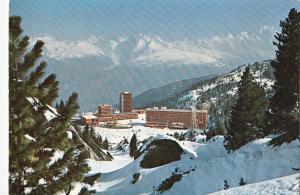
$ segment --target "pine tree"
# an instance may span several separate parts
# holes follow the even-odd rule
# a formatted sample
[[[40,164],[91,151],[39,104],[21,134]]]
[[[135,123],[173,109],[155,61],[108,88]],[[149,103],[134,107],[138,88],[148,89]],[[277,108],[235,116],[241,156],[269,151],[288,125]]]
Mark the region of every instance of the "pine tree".
[[[241,186],[246,185],[246,184],[243,178],[241,178],[239,184]]]
[[[254,81],[254,78],[249,67],[247,67],[244,72],[238,85],[237,99],[236,103],[233,107],[231,113],[231,117],[229,121],[229,127],[225,136],[225,146],[228,151],[235,150],[239,148],[245,144],[255,139],[257,139],[263,136],[263,131],[265,111],[267,102],[265,99],[265,93],[263,88],[259,84]]]
[[[227,180],[224,180],[224,189],[223,187],[224,190],[229,189],[229,186]]]
[[[281,33],[277,33],[275,36],[276,42],[273,44],[277,47],[276,58],[271,64],[274,69],[275,82],[273,88],[275,92],[270,101],[270,108],[267,114],[269,127],[269,133],[273,133],[281,135],[274,139],[270,142],[275,145],[279,145],[285,142],[289,142],[297,138],[299,133],[299,94],[299,81],[300,59],[300,13],[294,8],[290,10],[288,17],[285,20],[280,22],[280,26],[282,29]]]
[[[93,139],[94,141],[96,139],[96,135],[95,130],[93,127],[91,127],[89,133],[89,137]]]
[[[109,143],[106,137],[105,140],[103,142],[103,148],[106,150],[110,149],[109,148]]]
[[[97,135],[96,139],[96,143],[100,146],[102,145],[102,139],[101,135]]]
[[[21,18],[17,16],[11,16],[9,20],[9,122],[9,186],[10,194],[22,194],[26,193],[39,194],[54,194],[65,191],[67,195],[71,190],[75,182],[82,182],[89,168],[85,160],[89,158],[89,154],[82,150],[82,144],[75,140],[68,138],[68,131],[70,131],[70,125],[71,117],[76,113],[79,108],[77,101],[77,94],[73,93],[65,104],[61,104],[56,113],[51,106],[58,96],[58,82],[54,74],[44,77],[46,65],[47,66],[46,62],[41,62],[36,66],[38,61],[41,56],[44,43],[38,40],[31,49],[28,48],[29,42],[29,36],[22,36]],[[60,159],[52,162],[53,156],[57,151],[63,154]],[[47,117],[48,112],[52,114],[52,118]]]
[[[180,133],[176,132],[174,134],[174,138],[178,140],[179,140],[180,135],[178,134]]]
[[[89,142],[88,141],[90,137],[89,138],[90,132],[89,134],[90,130],[90,129],[88,125],[85,125],[84,129],[83,130],[83,138],[85,142]]]
[[[131,141],[130,139],[129,149],[130,147],[130,152],[129,153],[131,157],[134,157],[137,151],[137,138],[135,132],[132,136]]]
[[[224,123],[221,122],[220,119],[216,121],[216,125],[215,129],[216,135],[224,135],[225,131],[225,127]]]

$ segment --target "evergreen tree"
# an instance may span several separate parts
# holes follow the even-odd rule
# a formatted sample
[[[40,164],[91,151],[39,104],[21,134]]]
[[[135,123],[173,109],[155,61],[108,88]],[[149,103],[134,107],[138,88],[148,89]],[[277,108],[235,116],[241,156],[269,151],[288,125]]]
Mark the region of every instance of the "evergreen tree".
[[[185,137],[183,133],[181,133],[179,137],[179,141],[181,141],[185,140]]]
[[[84,129],[83,130],[83,138],[86,143],[89,139],[90,132],[89,134],[90,129],[88,125],[85,125]]]
[[[109,143],[106,137],[105,140],[103,142],[103,148],[106,150],[110,149],[109,148]]]
[[[224,180],[224,189],[223,187],[224,190],[229,189],[229,186],[227,180]]]
[[[178,132],[175,132],[174,134],[174,138],[178,140],[179,140],[180,136]]]
[[[102,139],[101,135],[97,135],[96,139],[96,143],[100,146],[102,146]]]
[[[257,139],[263,136],[263,132],[264,118],[267,101],[265,99],[265,93],[263,88],[259,84],[255,82],[252,74],[249,67],[247,67],[242,75],[241,80],[238,84],[237,99],[236,103],[233,107],[231,113],[231,117],[229,121],[229,128],[225,137],[225,146],[228,151],[235,150],[239,148],[245,144],[255,139]]]
[[[29,36],[22,36],[21,18],[17,16],[11,16],[9,20],[9,122],[9,186],[10,194],[23,194],[27,193],[38,194],[54,194],[65,191],[67,195],[71,190],[75,182],[82,182],[85,174],[90,170],[85,160],[89,158],[89,154],[82,150],[82,145],[75,140],[68,138],[68,131],[70,131],[70,125],[71,117],[76,113],[79,108],[77,101],[77,94],[73,93],[65,104],[61,105],[57,112],[51,107],[58,96],[58,82],[54,74],[44,77],[46,62],[41,62],[36,66],[38,61],[41,56],[44,43],[38,40],[31,49],[28,48],[29,42]],[[56,152],[64,153],[59,160],[52,162],[53,157]],[[53,116],[50,119],[49,112]]]
[[[300,59],[300,13],[294,8],[290,10],[288,17],[285,20],[280,22],[280,26],[282,29],[281,33],[277,33],[275,36],[276,42],[273,44],[277,47],[276,58],[271,64],[274,69],[275,82],[273,88],[275,92],[270,101],[270,108],[267,114],[269,127],[269,133],[275,133],[281,135],[274,139],[270,142],[275,145],[279,145],[285,142],[289,142],[297,138],[299,133],[299,81]]]
[[[129,149],[130,147],[130,152],[129,153],[131,157],[134,157],[137,151],[137,138],[135,132],[132,136],[131,141],[130,139]]]
[[[224,135],[225,131],[225,127],[224,123],[221,122],[220,119],[216,121],[216,125],[215,129],[216,135]]]
[[[239,184],[241,186],[246,185],[246,183],[245,183],[243,178],[241,178]]]
[[[89,137],[93,138],[95,140],[97,136],[96,137],[95,129],[92,127],[91,126],[89,133]]]

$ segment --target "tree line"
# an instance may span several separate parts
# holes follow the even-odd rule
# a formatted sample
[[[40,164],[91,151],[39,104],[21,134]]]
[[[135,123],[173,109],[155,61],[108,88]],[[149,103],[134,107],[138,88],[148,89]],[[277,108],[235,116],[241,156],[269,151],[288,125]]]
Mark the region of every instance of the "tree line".
[[[241,80],[238,84],[238,88],[236,101],[231,110],[231,115],[228,122],[227,132],[225,134],[225,146],[228,151],[233,151],[253,140],[261,138],[270,135],[274,135],[270,143],[275,146],[290,142],[298,138],[299,140],[299,81],[300,59],[300,14],[297,10],[293,8],[286,19],[280,22],[281,31],[274,36],[276,40],[273,44],[277,47],[276,54],[276,59],[271,61],[271,65],[274,70],[274,76],[275,82],[273,86],[274,93],[268,100],[262,86],[253,79],[253,74],[248,66],[243,73]]]

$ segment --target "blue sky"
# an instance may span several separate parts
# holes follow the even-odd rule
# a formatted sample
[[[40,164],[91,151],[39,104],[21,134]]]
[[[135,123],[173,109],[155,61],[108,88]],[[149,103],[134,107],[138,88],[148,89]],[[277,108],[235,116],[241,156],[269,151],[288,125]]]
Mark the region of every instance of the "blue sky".
[[[295,7],[299,7],[299,2],[295,0],[187,0],[86,0],[11,0],[10,5],[10,15],[20,15],[23,19],[23,27],[26,33],[31,36],[50,35],[57,38],[72,40],[82,39],[92,35],[103,36],[124,36],[135,33],[155,34],[165,39],[176,40],[181,40],[187,38],[204,38],[231,33],[236,33],[244,31],[251,32],[255,32],[263,26],[272,26],[277,28],[280,20],[286,17],[290,8]]]
[[[24,32],[32,38],[33,42],[38,39],[45,42],[44,56],[49,64],[47,71],[57,74],[61,90],[61,95],[65,100],[74,90],[80,94],[79,102],[82,110],[92,110],[100,103],[117,103],[120,90],[130,90],[135,96],[149,89],[185,79],[227,72],[240,65],[257,61],[274,58],[275,49],[272,43],[274,33],[280,31],[279,22],[286,17],[292,7],[300,8],[300,0],[11,0],[10,7],[10,15],[20,15],[23,19],[22,25]]]

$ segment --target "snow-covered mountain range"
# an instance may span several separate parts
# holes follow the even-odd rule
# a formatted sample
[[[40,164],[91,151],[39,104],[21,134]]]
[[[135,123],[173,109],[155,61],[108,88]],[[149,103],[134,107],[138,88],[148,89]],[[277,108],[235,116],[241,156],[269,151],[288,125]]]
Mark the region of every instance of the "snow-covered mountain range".
[[[32,42],[39,39],[45,42],[44,58],[48,63],[47,72],[56,74],[61,84],[60,96],[64,98],[74,91],[79,93],[79,102],[81,107],[81,111],[88,111],[94,109],[98,105],[102,103],[108,103],[113,104],[118,103],[118,95],[120,91],[125,90],[132,91],[133,95],[137,95],[152,88],[158,87],[182,80],[200,77],[215,74],[219,74],[230,71],[239,65],[259,60],[272,59],[275,52],[272,44],[273,36],[275,29],[269,26],[265,26],[253,33],[247,32],[242,32],[235,34],[229,34],[222,36],[217,36],[204,39],[169,40],[163,39],[158,36],[138,33],[122,37],[118,36],[105,37],[97,36],[93,36],[83,40],[68,40],[58,39],[48,35],[35,37]]]
[[[139,66],[143,65],[148,66],[155,66],[165,64],[173,66],[185,64],[186,65],[192,64],[203,65],[224,66],[233,61],[237,64],[241,62],[236,60],[248,60],[254,57],[269,57],[273,55],[272,44],[273,35],[275,32],[275,28],[268,26],[264,26],[255,33],[243,32],[235,34],[229,34],[222,36],[216,36],[204,39],[187,40],[178,40],[174,41],[168,40],[164,40],[158,36],[154,35],[141,34],[137,33],[129,36],[120,37],[114,36],[110,37],[92,36],[84,40],[78,40],[74,41],[62,40],[46,35],[34,38],[34,40],[41,40],[45,41],[46,52],[44,53],[49,57],[58,60],[62,60],[72,58],[80,58],[90,56],[96,56],[102,59],[106,67],[110,68],[121,65],[132,66]]]

